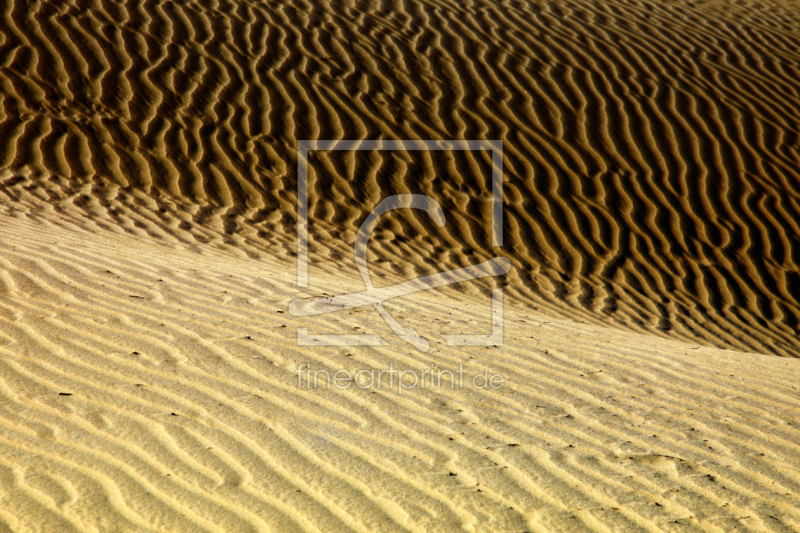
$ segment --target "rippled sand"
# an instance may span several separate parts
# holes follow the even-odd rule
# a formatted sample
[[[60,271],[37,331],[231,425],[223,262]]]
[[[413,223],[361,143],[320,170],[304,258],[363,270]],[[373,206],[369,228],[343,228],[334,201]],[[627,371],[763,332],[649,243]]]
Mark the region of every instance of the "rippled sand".
[[[0,11],[0,531],[685,531],[792,531],[800,529],[799,361],[800,347],[800,10],[790,2],[459,1],[357,2],[248,1],[30,2],[11,0]],[[391,315],[432,342],[426,353],[397,338],[371,307],[303,318],[287,313],[292,299],[363,290],[351,249],[362,220],[386,195],[427,194],[441,205],[448,222],[440,228],[421,211],[401,210],[382,216],[370,242],[368,259],[378,286],[507,256],[513,266],[506,276],[408,296],[385,304]],[[491,160],[489,151],[314,151],[309,154],[310,289],[297,288],[298,141],[310,139],[456,139],[503,142],[503,246],[491,246]],[[503,377],[503,386],[307,388],[297,381],[300,364],[315,370],[442,369]],[[491,330],[488,289],[504,288],[504,343],[495,347],[447,347],[439,335]],[[300,346],[297,329],[307,327],[312,335],[378,333],[387,343],[374,347]]]

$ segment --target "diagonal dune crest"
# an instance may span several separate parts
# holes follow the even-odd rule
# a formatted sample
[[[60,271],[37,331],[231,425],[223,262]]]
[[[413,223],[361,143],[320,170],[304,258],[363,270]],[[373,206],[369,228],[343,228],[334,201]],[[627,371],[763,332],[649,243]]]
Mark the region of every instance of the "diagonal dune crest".
[[[790,2],[511,2],[412,2],[399,6],[369,2],[223,2],[212,3],[9,2],[4,9],[0,166],[8,172],[0,189],[7,201],[56,204],[63,210],[130,232],[195,243],[229,243],[250,254],[288,254],[296,220],[296,146],[302,139],[502,139],[505,147],[506,252],[516,267],[508,280],[512,294],[552,314],[733,349],[787,355],[798,353],[798,261],[798,12]],[[391,194],[432,192],[454,217],[455,224],[441,230],[420,219],[398,228],[376,255],[415,264],[418,276],[464,266],[495,256],[478,228],[485,201],[485,163],[480,154],[336,156],[320,152],[314,160],[311,204],[322,242],[317,252],[324,258],[353,232],[381,197]],[[393,236],[414,244],[398,254]]]

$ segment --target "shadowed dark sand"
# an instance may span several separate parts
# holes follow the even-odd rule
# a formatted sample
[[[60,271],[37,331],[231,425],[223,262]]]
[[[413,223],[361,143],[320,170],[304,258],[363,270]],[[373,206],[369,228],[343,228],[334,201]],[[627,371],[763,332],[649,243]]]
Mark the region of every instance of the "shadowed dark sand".
[[[296,213],[296,147],[298,139],[502,139],[505,147],[506,247],[516,268],[508,280],[514,295],[551,313],[735,349],[783,355],[797,354],[800,283],[798,229],[798,38],[799,10],[786,3],[656,2],[408,2],[401,11],[387,3],[226,1],[212,4],[151,1],[122,5],[106,2],[13,2],[6,3],[2,44],[0,150],[3,196],[33,206],[39,202],[131,232],[195,243],[228,242],[250,252],[292,250]],[[423,218],[397,223],[375,243],[375,252],[424,274],[494,256],[480,230],[487,195],[481,156],[385,154],[368,157],[320,153],[311,206],[324,242],[316,251],[324,256],[346,239],[383,194],[428,191],[448,209],[450,223],[439,233]],[[397,253],[396,235],[409,240]]]

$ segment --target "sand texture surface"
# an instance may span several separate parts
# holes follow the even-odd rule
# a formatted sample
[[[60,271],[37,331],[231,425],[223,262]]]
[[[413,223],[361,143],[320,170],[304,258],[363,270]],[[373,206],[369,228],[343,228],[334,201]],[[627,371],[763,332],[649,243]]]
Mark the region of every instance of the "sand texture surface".
[[[8,0],[0,3],[0,531],[137,531],[544,531],[800,531],[800,204],[800,4],[790,1],[469,0],[341,1]],[[322,309],[340,295],[365,289],[352,252],[358,229],[383,197],[423,193],[438,202],[448,220],[440,227],[423,211],[403,209],[381,216],[366,255],[377,287],[504,257],[512,264],[508,274],[396,298],[381,310],[430,341],[428,352],[413,348],[371,306],[306,317],[289,313],[291,301],[304,297]],[[308,154],[309,287],[297,287],[298,142],[312,140],[484,140],[502,143],[503,246],[492,243],[492,154],[488,151],[314,151]],[[488,295],[503,288],[503,342],[488,346],[448,346],[442,336],[493,331]],[[333,334],[382,335],[378,346],[314,346],[299,341]],[[443,376],[437,386],[359,379],[389,369]],[[303,382],[303,375],[347,373],[343,387]]]
[[[440,331],[459,332],[472,323],[486,332],[489,309],[484,299],[452,291],[419,293],[386,305],[402,320],[433,341],[427,354],[393,338],[374,309],[314,317],[312,335],[358,329],[385,335],[386,347],[298,347],[296,329],[310,324],[283,311],[297,293],[295,273],[278,263],[182,250],[129,237],[90,233],[10,216],[3,218],[0,267],[0,531],[53,531],[794,531],[800,528],[800,360],[727,351],[554,319],[507,301],[504,314],[505,344],[501,347],[448,347],[434,336]],[[355,380],[360,369],[451,370],[437,386],[412,386],[414,382]],[[321,374],[314,389],[300,369],[350,372],[351,386],[327,386]],[[333,293],[350,291],[333,272],[320,276]],[[485,387],[478,375],[502,376],[502,388]]]
[[[32,197],[130,231],[203,243],[249,241],[256,249],[295,233],[297,140],[312,139],[501,139],[505,148],[506,253],[516,265],[509,279],[515,293],[551,313],[745,351],[795,356],[800,345],[799,148],[800,11],[793,2],[475,1],[345,2],[341,1],[77,2],[15,0],[4,3],[1,70],[0,167],[11,172],[2,182],[4,196],[16,200]],[[417,246],[402,251],[402,258],[429,272],[495,254],[480,232],[486,190],[479,156],[379,154],[369,157],[320,153],[310,206],[322,234],[331,236],[319,251],[344,241],[383,194],[430,191],[455,218],[438,233],[423,219],[392,228]]]

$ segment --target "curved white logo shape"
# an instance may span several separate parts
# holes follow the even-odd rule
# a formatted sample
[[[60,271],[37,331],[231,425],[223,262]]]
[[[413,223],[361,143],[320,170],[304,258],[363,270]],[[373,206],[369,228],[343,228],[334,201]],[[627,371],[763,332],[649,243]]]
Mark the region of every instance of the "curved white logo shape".
[[[402,208],[412,208],[426,211],[440,228],[446,224],[445,215],[438,202],[426,195],[410,194],[389,196],[380,202],[360,226],[354,246],[355,261],[366,287],[364,291],[340,295],[325,299],[295,299],[290,303],[289,312],[296,316],[309,316],[329,313],[357,307],[372,305],[397,335],[421,351],[428,351],[429,343],[412,328],[401,325],[383,306],[384,301],[412,293],[480,278],[505,274],[510,270],[511,264],[509,259],[500,257],[491,259],[480,264],[430,275],[382,288],[375,288],[371,281],[366,256],[369,238],[377,223],[379,217],[386,212]]]

